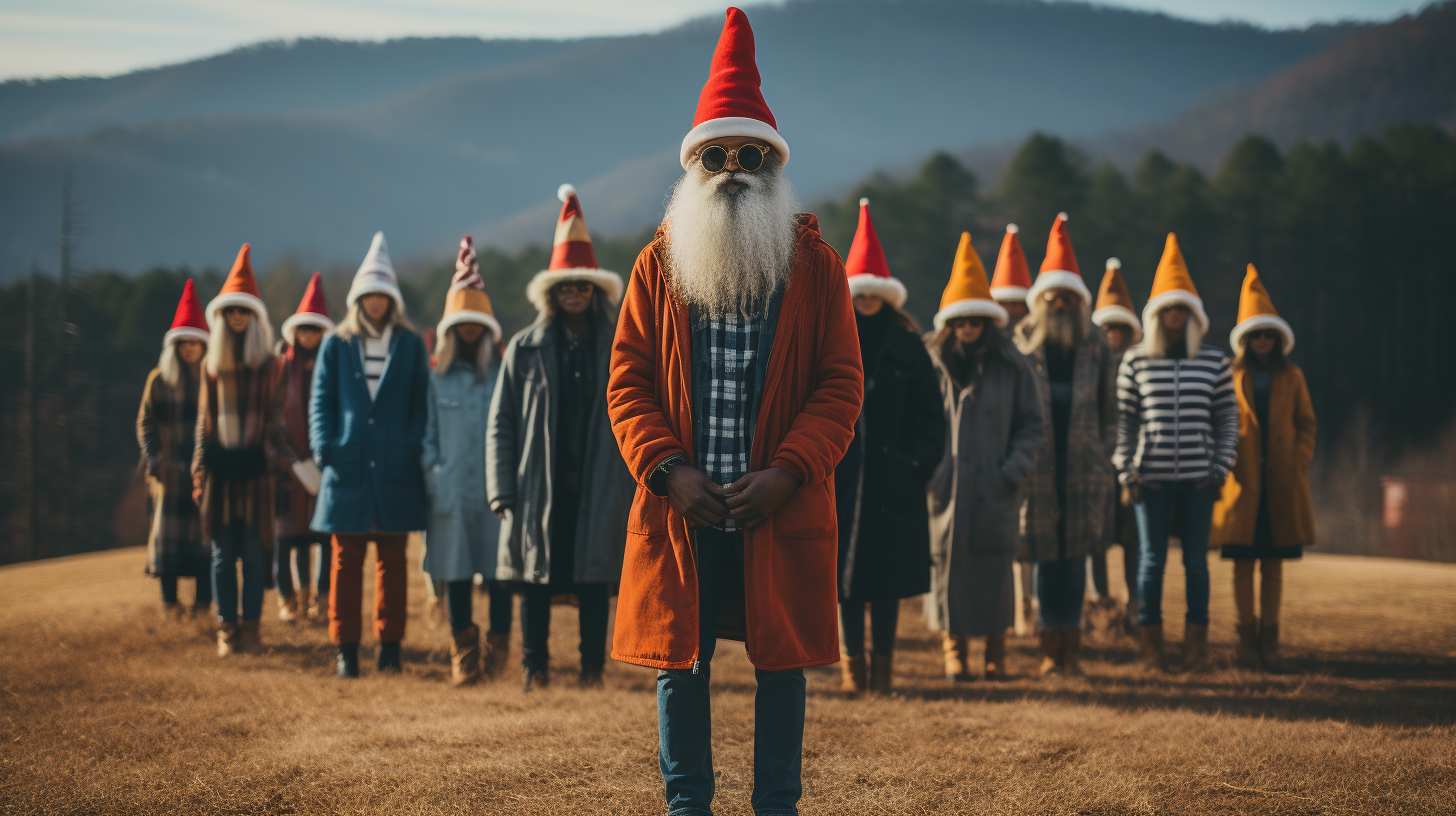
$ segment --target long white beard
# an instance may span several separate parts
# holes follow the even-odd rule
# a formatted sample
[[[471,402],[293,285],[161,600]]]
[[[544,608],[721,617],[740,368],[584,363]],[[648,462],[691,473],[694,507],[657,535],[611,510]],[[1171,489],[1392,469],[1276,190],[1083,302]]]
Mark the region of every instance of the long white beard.
[[[759,171],[709,174],[696,164],[685,173],[674,186],[666,211],[666,238],[670,283],[675,296],[714,315],[746,313],[757,304],[762,304],[789,276],[790,265],[797,243],[797,200],[793,187],[776,164],[766,163]],[[730,179],[749,185],[733,194],[724,187]]]

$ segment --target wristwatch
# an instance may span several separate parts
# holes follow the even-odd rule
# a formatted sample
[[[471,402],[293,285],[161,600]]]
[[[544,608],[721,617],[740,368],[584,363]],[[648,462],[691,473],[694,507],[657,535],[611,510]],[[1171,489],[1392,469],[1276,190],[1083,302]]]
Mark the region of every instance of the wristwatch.
[[[673,454],[664,459],[652,472],[648,480],[648,488],[655,496],[666,496],[666,480],[673,467],[685,461],[685,457],[681,454]]]

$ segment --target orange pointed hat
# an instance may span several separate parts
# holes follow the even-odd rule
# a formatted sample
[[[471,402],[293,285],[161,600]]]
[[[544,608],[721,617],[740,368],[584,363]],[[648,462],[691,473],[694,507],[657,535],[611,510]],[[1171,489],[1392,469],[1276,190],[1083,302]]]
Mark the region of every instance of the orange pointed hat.
[[[501,327],[494,315],[490,298],[484,290],[483,280],[474,261],[473,249],[469,252],[470,265],[455,275],[447,294],[443,317],[436,329],[437,342],[442,339],[450,328],[463,323],[475,323],[485,326],[492,334],[495,341],[499,342],[503,335]],[[469,249],[470,236],[462,240],[462,247]]]
[[[1135,343],[1142,338],[1142,327],[1137,315],[1133,308],[1133,303],[1126,283],[1120,271],[1122,262],[1116,257],[1107,259],[1105,273],[1100,285],[1095,307],[1091,317],[1094,324],[1098,326],[1104,326],[1110,323],[1125,325],[1132,329]]]
[[[1143,309],[1142,318],[1145,334],[1161,310],[1175,304],[1181,304],[1187,307],[1193,317],[1200,321],[1203,332],[1207,331],[1209,323],[1204,307],[1191,278],[1174,233],[1170,232],[1167,237],[1164,252],[1156,270],[1149,300]]]
[[[1069,216],[1064,212],[1058,214],[1050,231],[1046,253],[1038,275],[1026,297],[1028,306],[1045,292],[1055,289],[1069,289],[1075,291],[1086,301],[1091,301],[1090,292],[1080,272],[1070,241],[1066,226]]]
[[[1271,328],[1280,332],[1283,337],[1283,350],[1286,355],[1294,348],[1295,338],[1291,327],[1277,312],[1253,264],[1248,264],[1246,275],[1242,285],[1237,324],[1230,334],[1230,345],[1237,352],[1245,334],[1253,330]]]
[[[164,336],[164,347],[185,339],[207,342],[210,337],[209,325],[204,315],[204,311],[195,289],[195,285],[193,279],[187,279],[171,326]]]
[[[570,184],[561,184],[556,194],[562,202],[553,241],[553,252],[547,269],[534,276],[527,288],[528,299],[544,315],[550,304],[549,291],[558,283],[577,280],[590,282],[603,291],[607,299],[614,303],[620,301],[625,287],[621,276],[614,272],[599,269],[584,218],[581,204],[576,188]]]
[[[268,321],[267,309],[261,298],[250,260],[250,244],[244,243],[239,251],[234,264],[219,293],[208,305],[206,311],[209,322],[218,321],[222,309],[231,306],[240,306],[250,309],[264,322]]]
[[[857,230],[844,264],[852,296],[869,295],[878,296],[897,307],[902,307],[906,300],[908,293],[902,282],[890,275],[885,254],[875,231],[869,210],[869,198],[861,198]]]
[[[1006,230],[990,285],[991,295],[998,301],[1024,301],[1032,283],[1026,258],[1017,236],[1019,229],[1016,224],[1007,224]]]
[[[326,333],[331,332],[336,326],[329,316],[321,281],[321,273],[316,271],[312,275],[296,312],[284,320],[280,331],[286,343],[294,345],[295,329],[301,326],[310,326],[318,328]]]
[[[972,244],[970,232],[963,232],[960,241],[948,285],[944,290],[940,309],[934,317],[935,330],[941,330],[950,319],[978,316],[991,319],[997,327],[1004,327],[1009,320],[1009,316],[1005,309],[993,299],[984,267]]]

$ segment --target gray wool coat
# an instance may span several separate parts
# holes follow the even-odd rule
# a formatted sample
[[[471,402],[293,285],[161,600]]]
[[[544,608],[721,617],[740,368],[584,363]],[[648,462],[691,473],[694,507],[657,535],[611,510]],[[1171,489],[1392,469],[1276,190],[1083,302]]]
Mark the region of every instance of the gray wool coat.
[[[1116,373],[1120,355],[1110,349],[1099,330],[1092,326],[1077,348],[1073,368],[1073,392],[1067,439],[1066,508],[1059,506],[1056,478],[1055,436],[1052,425],[1050,385],[1044,347],[1027,348],[1026,333],[1019,330],[1016,336],[1035,373],[1043,421],[1047,429],[1037,452],[1037,465],[1028,485],[1023,537],[1016,556],[1019,561],[1040,563],[1079,557],[1105,549],[1113,539],[1112,500],[1116,477],[1110,460],[1117,441],[1117,417]],[[1058,519],[1064,512],[1066,517],[1065,542],[1058,541]]]
[[[966,636],[998,635],[1011,625],[1013,616],[1012,562],[1017,544],[1025,485],[1034,470],[1036,453],[1046,433],[1033,369],[1008,339],[998,333],[993,336],[995,343],[986,353],[980,381],[968,388],[957,388],[939,354],[932,351],[942,393],[948,429],[945,452],[928,485],[932,561],[930,589],[924,608],[931,628]]]
[[[495,579],[542,584],[550,582],[553,406],[559,394],[556,348],[550,318],[542,318],[510,339],[490,406],[486,443],[487,499],[491,507],[507,502],[512,508],[501,525]],[[626,521],[635,487],[612,432],[606,409],[606,385],[615,318],[600,323],[594,345],[600,390],[593,399],[586,444],[575,547],[574,583],[618,583],[626,537]]]

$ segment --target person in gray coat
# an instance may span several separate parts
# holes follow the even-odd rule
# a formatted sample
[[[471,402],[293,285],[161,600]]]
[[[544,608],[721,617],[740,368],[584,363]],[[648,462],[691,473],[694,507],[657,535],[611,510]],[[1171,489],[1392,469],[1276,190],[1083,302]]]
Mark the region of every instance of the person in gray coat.
[[[567,192],[551,267],[535,276],[527,291],[538,312],[537,320],[509,341],[491,406],[487,436],[487,493],[490,506],[502,519],[495,578],[523,583],[521,621],[526,689],[548,685],[550,607],[553,595],[575,594],[580,608],[582,685],[600,686],[605,662],[609,595],[620,576],[626,537],[626,521],[635,485],[617,447],[605,406],[608,365],[623,282],[617,274],[597,269],[573,189]]]

